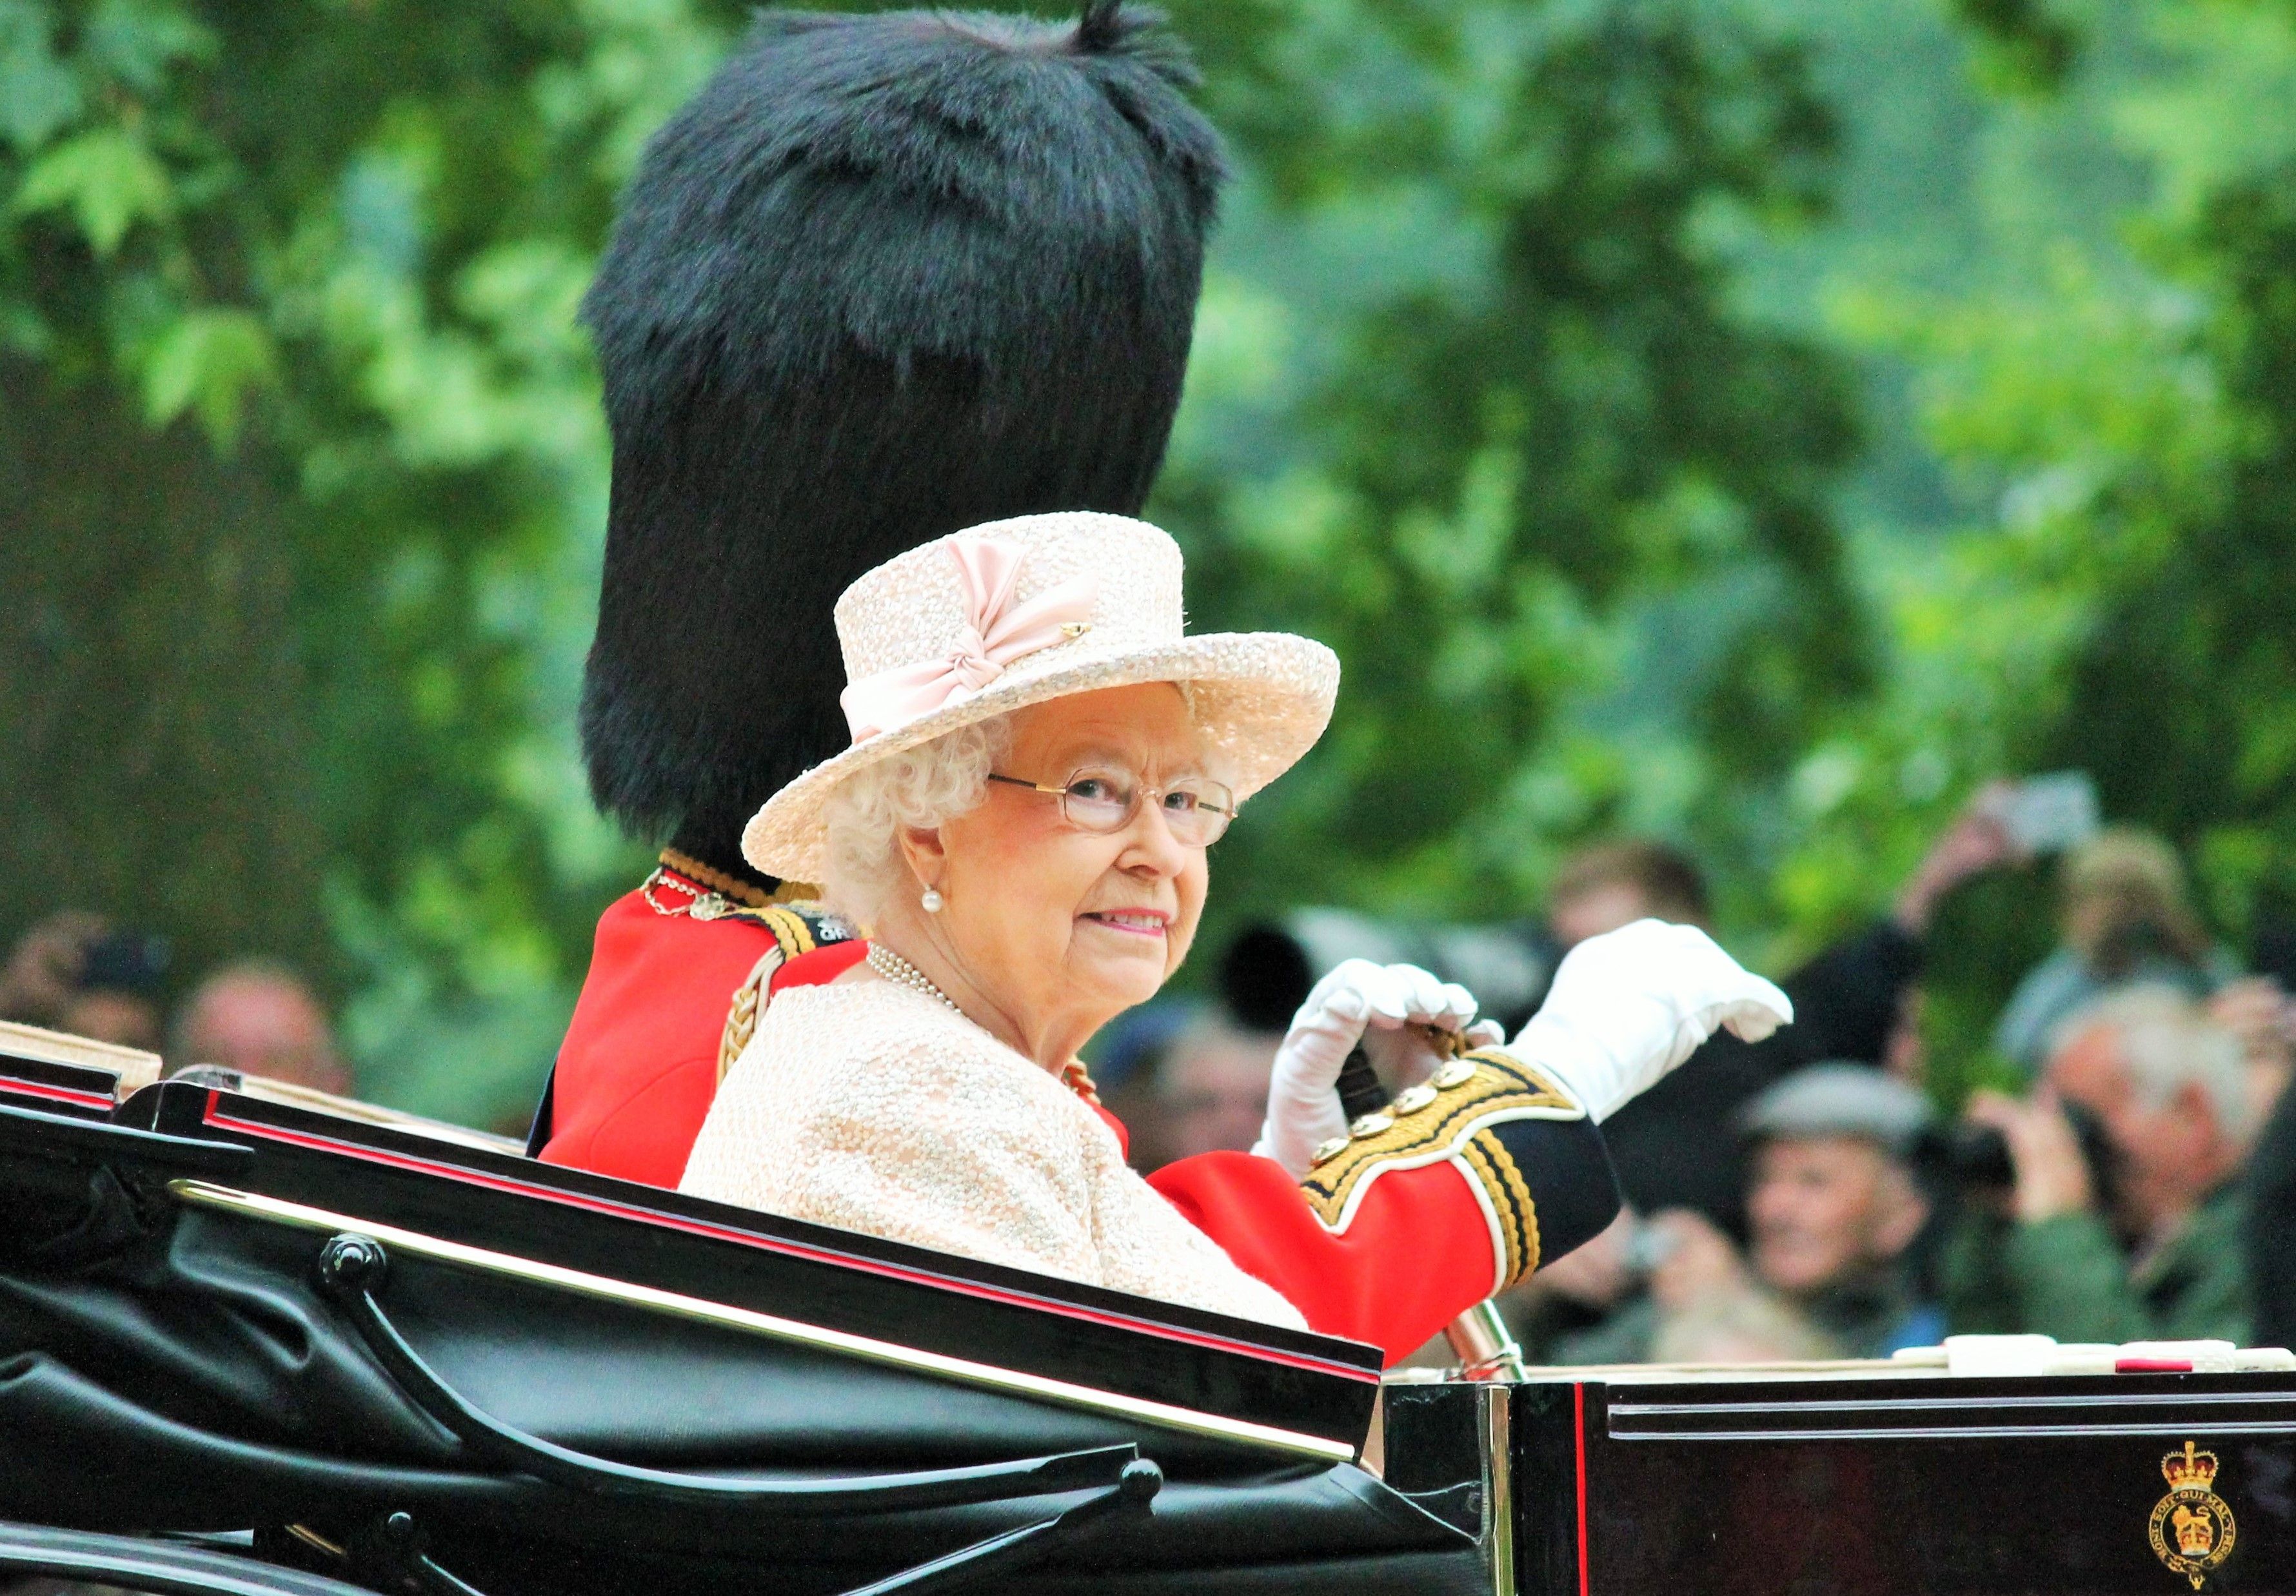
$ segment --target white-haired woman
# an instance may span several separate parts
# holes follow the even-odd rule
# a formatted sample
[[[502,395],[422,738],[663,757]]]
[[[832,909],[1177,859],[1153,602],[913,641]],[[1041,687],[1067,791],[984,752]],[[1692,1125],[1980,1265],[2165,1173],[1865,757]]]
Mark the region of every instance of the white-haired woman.
[[[1565,964],[1547,1008],[1510,1052],[1464,1049],[1473,998],[1416,969],[1350,962],[1317,985],[1279,1052],[1262,1146],[1185,1160],[1145,1182],[1125,1166],[1120,1127],[1098,1107],[1076,1054],[1100,1025],[1154,994],[1185,956],[1205,903],[1208,853],[1246,798],[1304,754],[1328,722],[1339,671],[1327,649],[1283,634],[1184,636],[1177,547],[1144,522],[1078,512],[1001,522],[911,551],[856,583],[837,606],[854,746],[778,792],[746,829],[743,850],[760,871],[822,883],[831,905],[866,929],[868,957],[835,980],[775,996],[715,1101],[681,1183],[685,1191],[1216,1311],[1373,1340],[1399,1358],[1468,1305],[1603,1227],[1618,1202],[1595,1122],[1724,1023],[1757,1029],[1785,1018],[1784,999],[1691,930],[1647,923],[1595,941]],[[1414,1085],[1385,1113],[1347,1124],[1333,1090],[1342,1060],[1369,1033]]]

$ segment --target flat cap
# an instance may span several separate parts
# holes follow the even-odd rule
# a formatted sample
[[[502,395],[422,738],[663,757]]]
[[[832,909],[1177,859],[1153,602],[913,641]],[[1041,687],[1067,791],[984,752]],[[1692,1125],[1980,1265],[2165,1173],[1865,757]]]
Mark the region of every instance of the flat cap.
[[[1751,1101],[1738,1114],[1738,1130],[1749,1140],[1845,1135],[1866,1137],[1901,1156],[1912,1154],[1935,1117],[1931,1103],[1921,1091],[1874,1067],[1848,1062],[1828,1062],[1804,1068],[1773,1084]]]

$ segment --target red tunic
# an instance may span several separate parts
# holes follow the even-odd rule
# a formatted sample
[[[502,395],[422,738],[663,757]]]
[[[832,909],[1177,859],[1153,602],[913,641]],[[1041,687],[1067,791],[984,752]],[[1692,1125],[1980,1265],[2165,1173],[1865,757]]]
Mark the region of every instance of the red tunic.
[[[1150,1175],[1150,1183],[1243,1269],[1284,1295],[1317,1331],[1377,1345],[1396,1363],[1504,1282],[1507,1253],[1485,1199],[1456,1161],[1383,1169],[1339,1228],[1326,1224],[1287,1171],[1273,1160],[1240,1152],[1214,1152],[1179,1161]],[[592,966],[556,1068],[552,1133],[540,1156],[546,1161],[665,1187],[676,1185],[718,1086],[721,1038],[732,998],[778,945],[770,930],[750,921],[661,915],[636,892],[610,906],[600,924]],[[770,989],[834,979],[866,952],[856,940],[800,955],[774,974]],[[1122,1141],[1123,1125],[1099,1109]]]
[[[548,1138],[538,1156],[545,1161],[662,1187],[676,1188],[718,1085],[720,1042],[735,994],[779,945],[772,931],[756,921],[733,917],[707,920],[657,912],[640,889],[617,900],[601,917],[588,973],[556,1063]],[[857,940],[817,950],[803,973],[786,966],[776,973],[772,986],[832,978],[866,951]],[[672,891],[660,896],[674,906],[686,900]]]
[[[1498,1284],[1490,1227],[1467,1179],[1450,1163],[1389,1172],[1377,1183],[1343,1231],[1330,1230],[1311,1209],[1290,1174],[1271,1158],[1218,1150],[1177,1161],[1148,1176],[1149,1183],[1222,1247],[1239,1267],[1275,1289],[1296,1306],[1316,1331],[1380,1346],[1390,1366],[1409,1355],[1458,1315],[1492,1294]]]

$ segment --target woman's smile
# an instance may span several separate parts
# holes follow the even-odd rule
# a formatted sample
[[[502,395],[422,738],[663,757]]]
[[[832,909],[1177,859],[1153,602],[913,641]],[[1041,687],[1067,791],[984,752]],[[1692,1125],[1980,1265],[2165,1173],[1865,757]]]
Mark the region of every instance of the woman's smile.
[[[1155,909],[1123,909],[1083,912],[1078,919],[1123,934],[1161,941],[1167,937],[1172,915],[1170,912]]]

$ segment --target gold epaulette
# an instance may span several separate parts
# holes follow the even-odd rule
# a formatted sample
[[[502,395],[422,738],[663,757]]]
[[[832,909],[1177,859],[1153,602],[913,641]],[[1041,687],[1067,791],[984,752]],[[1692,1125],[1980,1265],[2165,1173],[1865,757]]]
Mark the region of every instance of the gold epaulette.
[[[819,902],[801,900],[756,906],[727,904],[716,917],[743,920],[758,925],[771,932],[776,945],[764,954],[733,995],[721,1036],[717,1076],[720,1082],[754,1035],[775,974],[787,962],[828,943],[844,940],[842,937],[824,934],[828,927],[840,924]]]
[[[1471,1051],[1444,1064],[1428,1081],[1402,1092],[1385,1109],[1357,1118],[1345,1139],[1337,1138],[1320,1148],[1301,1189],[1327,1228],[1345,1230],[1371,1182],[1383,1171],[1413,1168],[1458,1158],[1481,1191],[1496,1230],[1505,1281],[1512,1281],[1537,1268],[1540,1255],[1538,1216],[1529,1184],[1493,1129],[1502,1123],[1521,1119],[1582,1119],[1583,1109],[1536,1068],[1496,1047]]]
[[[792,900],[789,902],[774,902],[761,906],[733,905],[724,910],[718,918],[742,920],[760,925],[773,933],[783,963],[821,945],[824,940],[816,934],[813,918],[825,918],[829,913],[816,900]],[[812,918],[800,911],[811,911]]]

